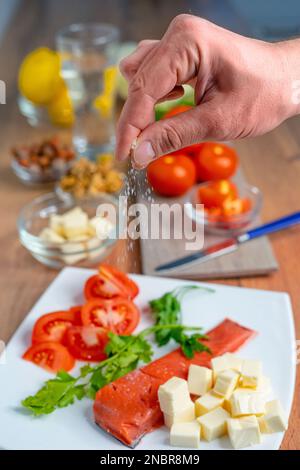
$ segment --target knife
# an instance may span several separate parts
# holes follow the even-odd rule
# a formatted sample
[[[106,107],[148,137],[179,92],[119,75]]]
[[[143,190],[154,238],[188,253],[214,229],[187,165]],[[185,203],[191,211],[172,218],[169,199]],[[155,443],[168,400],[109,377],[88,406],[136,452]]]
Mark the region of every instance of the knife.
[[[266,224],[261,225],[242,234],[236,237],[225,239],[224,241],[208,247],[202,250],[172,261],[158,266],[154,269],[157,272],[172,270],[185,265],[191,265],[197,263],[201,263],[209,260],[235,251],[240,245],[253,239],[291,227],[300,223],[300,211],[289,215]]]

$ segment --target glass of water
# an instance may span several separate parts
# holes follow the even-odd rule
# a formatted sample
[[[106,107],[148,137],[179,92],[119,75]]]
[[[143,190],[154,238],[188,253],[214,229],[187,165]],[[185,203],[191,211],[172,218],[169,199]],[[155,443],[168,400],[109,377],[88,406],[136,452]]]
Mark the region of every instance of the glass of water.
[[[93,23],[73,24],[65,28],[57,34],[56,40],[57,48],[61,55],[62,65],[62,76],[66,84],[73,106],[75,117],[73,129],[73,144],[78,155],[94,159],[98,154],[112,152],[114,147],[114,106],[115,102],[116,62],[119,39],[119,32],[117,28],[109,24]]]

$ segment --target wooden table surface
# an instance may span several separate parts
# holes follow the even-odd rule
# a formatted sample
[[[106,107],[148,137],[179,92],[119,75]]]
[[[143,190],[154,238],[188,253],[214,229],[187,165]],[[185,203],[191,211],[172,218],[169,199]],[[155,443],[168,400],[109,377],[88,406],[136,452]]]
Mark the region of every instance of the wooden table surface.
[[[40,137],[49,130],[32,129],[19,114],[17,106],[17,69],[22,57],[29,51],[40,45],[52,45],[55,32],[64,25],[72,22],[97,20],[115,23],[122,29],[124,39],[140,40],[146,37],[159,38],[172,17],[181,12],[188,11],[191,2],[175,0],[145,2],[113,0],[109,2],[89,1],[82,2],[78,0],[50,1],[27,0],[22,2],[1,45],[0,52],[0,79],[5,81],[7,88],[7,105],[0,105],[1,134],[0,145],[0,235],[1,251],[0,274],[1,283],[0,296],[0,339],[7,341],[35,302],[58,272],[43,266],[33,259],[19,243],[16,226],[18,213],[24,204],[40,193],[42,189],[34,189],[23,186],[11,172],[9,150],[12,145]],[[267,221],[300,209],[300,117],[288,121],[272,132],[262,137],[239,141],[237,146],[248,181],[258,186],[264,193],[263,220]],[[288,292],[291,296],[294,312],[297,338],[300,338],[300,299],[299,294],[300,272],[299,254],[300,246],[300,228],[295,228],[271,237],[272,245],[280,267],[279,271],[270,276],[227,280],[223,283],[240,286]],[[298,373],[294,403],[289,426],[282,445],[282,449],[300,449],[300,415],[300,377]],[[122,269],[133,272],[140,272],[139,248],[137,243],[132,251],[127,251],[126,242],[119,242],[108,261],[119,265]],[[224,2],[203,0],[194,7],[193,12],[221,22]],[[226,15],[231,18],[229,26],[238,31],[247,32],[248,25],[232,11],[228,14],[229,4]]]

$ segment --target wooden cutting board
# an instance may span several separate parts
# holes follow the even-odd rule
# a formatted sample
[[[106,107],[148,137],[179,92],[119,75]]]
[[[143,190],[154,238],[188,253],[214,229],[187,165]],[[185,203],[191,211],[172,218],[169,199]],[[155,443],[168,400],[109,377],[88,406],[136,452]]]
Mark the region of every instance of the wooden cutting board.
[[[237,251],[203,263],[194,264],[190,266],[187,265],[162,274],[169,277],[178,277],[186,279],[197,279],[230,278],[248,276],[263,275],[268,274],[278,269],[278,265],[273,253],[271,245],[267,237],[263,237],[240,246]],[[156,267],[164,263],[177,259],[190,253],[185,246],[187,240],[141,239],[141,245],[142,265],[143,273],[149,275],[159,275],[155,270]],[[138,179],[136,186],[136,196],[137,202],[150,206],[154,202],[167,202],[172,203],[177,202],[182,203],[186,201],[186,196],[182,198],[173,198],[167,200],[156,195],[149,188],[145,174],[139,172],[136,176]],[[215,234],[205,233],[204,243],[204,247],[207,247],[225,239]],[[235,178],[237,184],[244,182],[244,177],[240,171]],[[259,219],[254,222],[253,226],[260,223]]]

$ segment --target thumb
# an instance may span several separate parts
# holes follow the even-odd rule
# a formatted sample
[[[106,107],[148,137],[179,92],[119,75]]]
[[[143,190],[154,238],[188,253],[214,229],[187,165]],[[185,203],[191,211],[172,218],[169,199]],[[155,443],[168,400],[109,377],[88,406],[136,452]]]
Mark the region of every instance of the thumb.
[[[158,121],[151,124],[142,131],[139,136],[133,154],[134,165],[139,169],[145,168],[151,161],[162,155],[167,154],[198,142],[209,137],[213,137],[213,129],[216,129],[216,124],[213,120],[214,116],[212,103],[206,102],[188,111],[178,114],[171,118]]]

